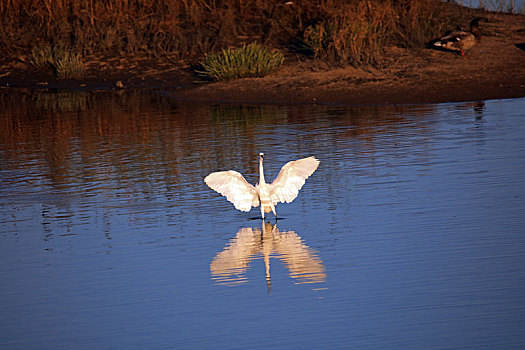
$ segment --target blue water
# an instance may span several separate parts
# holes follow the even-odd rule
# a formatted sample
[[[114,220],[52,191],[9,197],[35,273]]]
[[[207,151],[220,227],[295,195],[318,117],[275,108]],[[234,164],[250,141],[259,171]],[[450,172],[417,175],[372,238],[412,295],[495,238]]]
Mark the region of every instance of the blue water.
[[[58,93],[5,93],[0,100],[0,349],[260,349],[264,348],[391,349],[519,349],[525,345],[525,99],[415,106],[379,107],[203,105],[183,103],[160,94]],[[265,152],[266,179],[270,182],[286,162],[313,155],[322,161],[293,203],[277,205],[280,220],[262,226],[258,208],[245,214],[201,181],[209,172],[232,169],[241,172],[252,185],[258,180],[258,152]]]
[[[460,5],[475,8],[480,8],[491,11],[498,11],[512,13],[519,13],[523,14],[525,10],[525,0],[456,0],[455,2]]]

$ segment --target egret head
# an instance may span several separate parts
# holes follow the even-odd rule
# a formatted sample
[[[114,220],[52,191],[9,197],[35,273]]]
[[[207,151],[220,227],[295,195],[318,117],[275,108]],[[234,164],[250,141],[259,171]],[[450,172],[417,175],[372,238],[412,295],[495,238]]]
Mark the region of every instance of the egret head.
[[[262,153],[259,153],[260,158],[261,157],[264,157],[264,153],[260,152]]]

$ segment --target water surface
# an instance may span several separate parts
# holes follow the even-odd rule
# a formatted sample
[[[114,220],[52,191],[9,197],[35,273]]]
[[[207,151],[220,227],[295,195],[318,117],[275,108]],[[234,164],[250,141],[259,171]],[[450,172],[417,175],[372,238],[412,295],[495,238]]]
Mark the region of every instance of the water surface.
[[[199,105],[179,102],[161,94],[59,93],[0,93],[0,347],[8,349],[63,348],[139,349],[354,348],[477,348],[522,348],[525,344],[525,114],[525,99],[417,106],[382,107]],[[258,180],[257,153],[265,152],[266,179],[271,181],[286,162],[314,154],[322,162],[293,203],[277,205],[280,220],[262,225],[258,209],[242,213],[201,181],[211,171],[236,169],[252,184]]]

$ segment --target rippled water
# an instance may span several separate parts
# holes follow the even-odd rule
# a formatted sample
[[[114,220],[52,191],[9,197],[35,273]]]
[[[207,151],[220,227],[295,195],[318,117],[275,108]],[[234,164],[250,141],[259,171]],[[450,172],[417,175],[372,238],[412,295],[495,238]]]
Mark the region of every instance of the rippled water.
[[[0,344],[1,349],[124,349],[371,348],[470,348],[505,349],[525,347],[525,99],[418,106],[376,107],[199,105],[183,103],[162,94],[59,93],[5,92],[0,93]],[[243,173],[250,184],[258,180],[257,154],[264,151],[267,182],[275,177],[283,163],[314,154],[322,162],[293,203],[277,205],[280,220],[262,225],[258,208],[243,213],[201,181],[209,172],[232,169]]]

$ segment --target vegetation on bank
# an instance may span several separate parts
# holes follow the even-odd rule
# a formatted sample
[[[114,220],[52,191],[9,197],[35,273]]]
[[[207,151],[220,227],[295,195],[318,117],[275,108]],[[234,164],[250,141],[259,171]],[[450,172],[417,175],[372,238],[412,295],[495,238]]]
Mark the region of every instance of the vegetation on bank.
[[[266,75],[283,63],[284,59],[284,55],[278,51],[271,52],[258,44],[253,43],[234,49],[224,49],[221,53],[208,55],[201,61],[202,71],[198,71],[203,76],[217,80],[228,80],[237,78],[252,77],[261,77]]]
[[[51,69],[59,79],[75,79],[82,78],[86,72],[86,68],[81,59],[81,55],[61,45],[57,45],[53,47],[47,45],[40,47],[34,47],[28,56],[27,61],[40,71],[45,72]]]
[[[219,57],[239,52],[228,50],[249,43],[257,43],[267,48],[309,56],[332,65],[382,65],[384,46],[391,45],[410,48],[424,47],[425,43],[460,23],[467,23],[465,11],[458,11],[460,7],[435,0],[301,0],[292,1],[258,0],[211,1],[205,0],[117,0],[95,1],[62,0],[44,1],[21,0],[0,0],[0,43],[4,60],[23,56],[39,70],[51,66],[58,77],[81,77],[84,73],[80,55],[100,55],[111,56],[144,55],[192,63],[200,61],[205,69],[219,70]],[[210,72],[210,76],[218,79],[218,73]],[[258,59],[268,59],[262,54]]]

